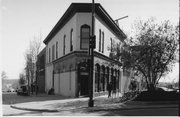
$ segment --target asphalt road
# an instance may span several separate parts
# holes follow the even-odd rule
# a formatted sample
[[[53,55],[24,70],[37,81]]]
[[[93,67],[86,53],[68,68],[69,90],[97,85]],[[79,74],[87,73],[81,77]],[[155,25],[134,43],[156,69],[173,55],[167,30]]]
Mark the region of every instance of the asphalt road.
[[[104,111],[88,112],[83,110],[73,111],[67,111],[53,112],[49,112],[31,111],[27,111],[15,109],[12,108],[8,105],[3,105],[3,116],[178,116],[178,108],[164,108],[146,109],[136,109],[126,110]]]
[[[126,110],[112,111],[109,113],[104,115],[109,116],[176,116],[180,115],[178,113],[178,108],[157,108],[153,109],[140,109]]]

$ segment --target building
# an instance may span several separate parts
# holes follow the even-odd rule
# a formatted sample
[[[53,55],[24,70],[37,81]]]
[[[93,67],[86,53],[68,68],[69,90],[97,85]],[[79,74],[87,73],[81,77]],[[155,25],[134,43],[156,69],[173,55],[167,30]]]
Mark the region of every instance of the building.
[[[36,74],[37,80],[36,79],[37,83],[36,81],[38,87],[38,89],[37,87],[38,93],[45,93],[45,60],[46,56],[45,58],[46,54],[45,55],[46,51],[46,48],[45,48],[38,54],[36,66],[37,68],[37,72],[36,70],[37,76]]]
[[[91,34],[91,22],[92,17],[91,13],[92,3],[72,3],[48,35],[43,42],[46,44],[45,82],[45,91],[48,92],[53,87],[55,91],[55,94],[59,94],[65,96],[77,97],[81,96],[88,95],[89,91],[88,90],[89,86],[88,81],[89,77],[88,72],[89,68],[87,63],[90,58],[88,53],[89,43],[89,38]],[[123,92],[127,89],[128,85],[127,84],[129,80],[126,80],[130,77],[123,77],[122,65],[120,61],[112,59],[110,56],[112,56],[112,43],[115,42],[121,45],[126,37],[126,36],[123,32],[117,25],[105,10],[99,3],[95,3],[95,27],[96,43],[96,47],[94,51],[94,60],[93,89],[94,95],[106,92],[106,87],[109,82],[113,82],[113,89],[119,92]]]

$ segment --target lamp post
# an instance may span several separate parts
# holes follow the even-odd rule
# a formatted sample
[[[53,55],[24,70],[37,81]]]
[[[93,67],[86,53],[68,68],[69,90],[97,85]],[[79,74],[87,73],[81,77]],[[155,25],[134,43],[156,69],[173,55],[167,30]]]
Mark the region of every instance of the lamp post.
[[[118,21],[128,17],[129,16],[126,16],[119,18],[115,20],[114,20],[117,25],[119,26],[119,25]]]
[[[95,38],[96,38],[94,34],[94,19],[95,15],[94,17],[95,13],[94,15],[95,9],[94,0],[92,0],[92,26],[91,30],[92,28],[92,33],[91,33],[92,35],[90,36],[89,43],[89,52],[90,58],[91,58],[89,63],[90,69],[89,74],[90,72],[89,82],[90,80],[89,85],[89,101],[88,105],[89,107],[93,107],[94,106],[93,93],[93,74],[94,60],[94,50],[96,45],[95,44]]]

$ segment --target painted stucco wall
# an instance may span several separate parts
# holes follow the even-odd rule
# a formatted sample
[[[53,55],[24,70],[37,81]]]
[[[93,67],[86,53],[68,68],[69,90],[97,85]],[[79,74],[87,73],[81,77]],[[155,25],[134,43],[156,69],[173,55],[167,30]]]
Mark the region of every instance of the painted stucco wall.
[[[57,33],[52,39],[48,42],[46,50],[46,63],[48,63],[49,59],[49,47],[50,49],[50,57],[52,62],[52,46],[55,45],[55,50],[54,54],[56,54],[56,42],[58,42],[58,58],[62,57],[63,55],[63,41],[64,35],[66,35],[65,44],[65,54],[71,53],[70,52],[70,32],[72,28],[73,30],[73,50],[78,51],[85,51],[80,49],[80,27],[85,24],[89,25],[91,28],[91,13],[76,13]],[[96,47],[95,51],[99,52],[99,31],[101,28],[101,32],[104,32],[104,50],[103,54],[101,51],[100,53],[105,55],[109,57],[110,52],[111,51],[107,49],[111,47],[111,42],[110,38],[112,38],[112,40],[118,43],[121,42],[118,38],[108,26],[96,15],[95,18],[95,27],[96,43]],[[54,57],[55,59],[57,58],[55,57]]]
[[[47,93],[49,89],[52,88],[52,80],[53,68],[53,64],[48,64],[50,65],[46,65],[45,70],[45,90]]]
[[[54,84],[55,94],[59,94],[65,96],[75,97],[76,89],[76,82],[75,84],[76,80],[76,72],[74,71],[70,72],[60,73],[58,73],[54,75],[54,80],[55,86]]]
[[[69,53],[70,53],[70,33],[72,28],[73,30],[73,50],[76,50],[76,46],[77,48],[76,43],[77,43],[75,39],[76,39],[76,19],[77,21],[76,16],[77,18],[76,14],[61,28],[53,38],[49,41],[47,45],[46,58],[46,63],[48,63],[49,59],[49,48],[51,48],[51,54],[50,52],[51,60],[52,62],[52,46],[55,45],[55,55],[56,53],[56,42],[58,42],[58,58],[62,57],[63,55],[63,43],[64,35],[66,35],[65,42],[65,55]]]
[[[118,38],[113,32],[104,22],[105,21],[102,21],[96,14],[95,23],[95,27],[96,43],[96,47],[95,51],[99,52],[99,30],[101,30],[101,32],[104,32],[104,53],[100,52],[100,53],[105,55],[109,57],[110,51],[109,49],[108,51],[108,46],[110,49],[111,45],[111,41],[110,38],[113,38],[111,39],[118,43],[121,42]],[[102,38],[102,34],[101,33],[101,38]],[[101,40],[102,43],[102,39]]]

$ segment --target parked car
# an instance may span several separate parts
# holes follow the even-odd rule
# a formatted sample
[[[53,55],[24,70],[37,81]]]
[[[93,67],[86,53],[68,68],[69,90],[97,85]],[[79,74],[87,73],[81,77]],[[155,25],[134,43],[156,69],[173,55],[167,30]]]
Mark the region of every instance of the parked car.
[[[28,92],[29,90],[28,85],[24,85],[20,87],[17,91],[17,95],[28,95],[29,93]]]

